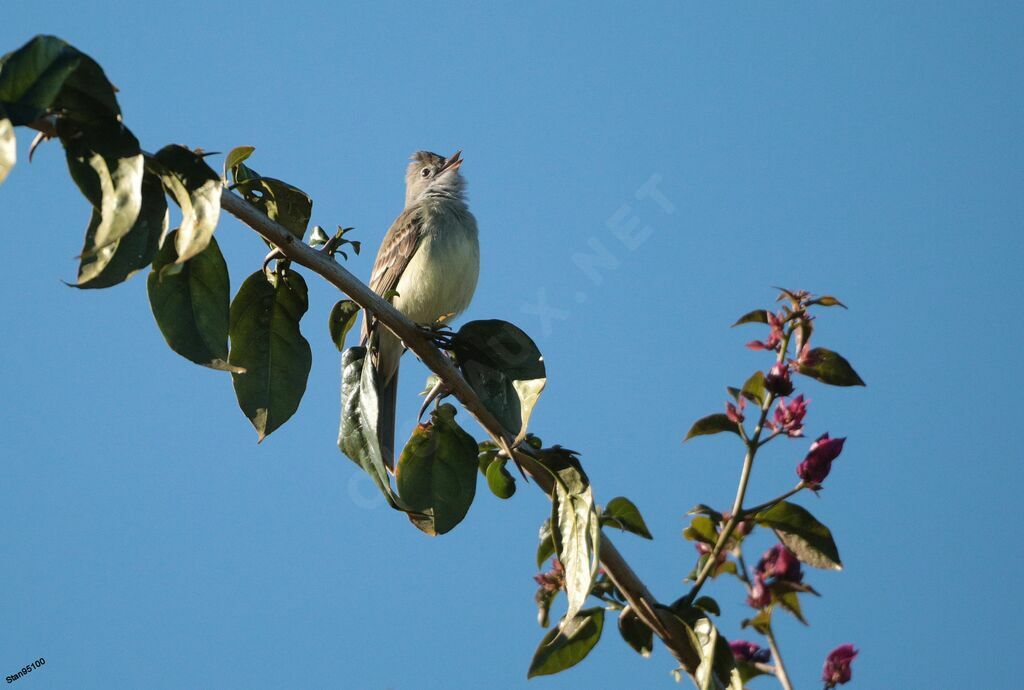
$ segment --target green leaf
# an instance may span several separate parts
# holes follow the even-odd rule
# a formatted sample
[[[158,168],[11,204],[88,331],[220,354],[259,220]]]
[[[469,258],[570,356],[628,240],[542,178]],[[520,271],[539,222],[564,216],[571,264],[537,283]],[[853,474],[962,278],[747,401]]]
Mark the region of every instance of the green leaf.
[[[748,323],[755,323],[768,324],[767,310],[759,309],[748,312],[739,318],[733,325],[733,327]]]
[[[182,210],[182,222],[175,239],[178,263],[182,263],[201,252],[209,243],[219,219],[222,184],[218,175],[208,166],[200,155],[180,145],[168,145],[158,151],[155,157],[158,164],[157,168],[165,187]]]
[[[525,436],[532,411],[546,383],[546,373],[542,355],[536,345],[522,330],[510,323],[499,320],[483,320],[466,323],[454,336],[452,348],[462,373],[488,409],[516,439],[516,444]]]
[[[739,435],[737,424],[733,422],[723,413],[714,413],[698,420],[694,423],[685,437],[684,442],[696,436],[709,435],[725,432],[731,432]]]
[[[307,288],[302,276],[292,269],[280,269],[269,278],[263,271],[256,271],[245,280],[230,306],[230,337],[231,341],[230,364],[244,369],[246,373],[232,373],[233,383],[240,408],[256,429],[259,442],[279,427],[294,414],[305,391],[312,358],[310,346],[300,332],[299,321],[308,308]]]
[[[503,499],[507,499],[516,493],[516,482],[514,477],[509,472],[506,467],[507,459],[496,458],[491,462],[486,471],[486,478],[488,486],[492,493],[499,498]]]
[[[413,521],[420,529],[432,535],[443,534],[451,530],[465,517],[475,497],[478,448],[475,440],[459,427],[454,418],[456,413],[455,406],[444,404],[433,410],[430,423],[418,425],[402,451],[396,471],[396,480],[399,496],[411,510],[422,513],[426,518]]]
[[[223,173],[223,179],[227,181],[229,171],[233,172],[236,167],[251,156],[255,150],[254,146],[243,145],[231,149],[225,158]]]
[[[624,531],[633,533],[647,539],[653,539],[637,507],[628,499],[624,497],[616,497],[611,500],[604,509],[600,517],[601,525],[614,527]]]
[[[627,606],[620,613],[618,619],[618,626],[620,634],[626,643],[644,658],[649,657],[653,649],[653,632],[640,620],[631,607]]]
[[[719,523],[724,521],[723,514],[704,504],[699,504],[686,513],[689,515],[707,515],[714,523]]]
[[[339,427],[338,446],[342,452],[365,471],[373,479],[391,507],[398,509],[404,509],[397,495],[391,487],[387,469],[383,459],[376,431],[379,407],[376,377],[372,366],[366,366],[366,347],[351,347],[342,353],[341,420]]]
[[[64,86],[65,81],[79,66],[82,54],[62,40],[53,36],[38,35],[20,48],[0,58],[0,99],[14,125],[26,125],[41,117],[51,106]]]
[[[846,305],[833,296],[826,295],[814,299],[808,302],[808,306],[813,305],[817,305],[826,307],[839,306],[846,309]]]
[[[95,250],[95,231],[102,223],[101,214],[94,208],[86,236],[79,268],[76,287],[87,289],[92,288],[106,288],[120,283],[152,263],[157,254],[161,238],[168,230],[168,208],[162,185],[158,177],[145,173],[142,184],[142,204],[140,212],[134,224],[126,235]]]
[[[597,643],[602,633],[604,618],[604,608],[596,607],[580,611],[578,617],[572,618],[566,617],[558,627],[552,628],[541,641],[530,664],[527,678],[558,673],[575,665],[585,658]]]
[[[803,562],[813,567],[828,569],[841,570],[842,566],[836,545],[829,529],[815,518],[810,512],[798,505],[784,501],[756,514],[754,519],[757,524],[773,529],[781,541]]]
[[[555,546],[551,526],[551,519],[547,518],[542,524],[539,534],[539,542],[536,555],[536,561],[538,569],[542,568],[544,563],[550,558],[555,555]]]
[[[771,619],[771,608],[760,609],[757,614],[752,618],[741,621],[741,626],[743,629],[750,627],[762,634],[766,634],[770,627]]]
[[[556,553],[565,571],[565,582],[568,602],[567,619],[571,619],[581,608],[590,592],[597,571],[599,559],[600,527],[589,482],[579,462],[572,451],[556,446],[540,453],[539,458],[555,479],[552,494],[552,533]]]
[[[824,348],[815,348],[809,351],[798,368],[799,373],[803,374],[829,385],[842,386],[864,386],[865,384],[846,359],[837,353]]]
[[[16,162],[16,141],[12,121],[4,116],[4,108],[0,108],[0,184],[4,181]]]
[[[78,55],[78,67],[68,75],[60,91],[52,103],[52,110],[59,111],[63,120],[71,120],[81,123],[91,123],[119,121],[122,115],[116,98],[116,89],[111,83],[98,63],[88,56],[72,48]]]
[[[690,525],[684,530],[683,535],[686,539],[693,541],[700,541],[712,545],[716,543],[718,538],[718,534],[715,528],[715,524],[710,518],[698,515],[692,520]]]
[[[754,678],[762,675],[766,675],[766,672],[761,670],[754,664],[749,662],[737,660],[736,662],[736,669],[739,676],[740,682],[744,685]]]
[[[177,264],[172,233],[163,244],[155,259],[147,281],[149,299],[156,322],[171,349],[178,354],[198,364],[219,370],[244,371],[228,363],[229,304],[230,296],[228,269],[216,243],[212,242],[204,251],[184,264]]]
[[[759,405],[763,405],[767,393],[765,385],[765,374],[761,371],[757,371],[749,377],[743,386],[741,393],[745,398]]]
[[[797,591],[787,591],[785,592],[777,592],[773,593],[775,602],[805,625],[809,625],[802,612]]]
[[[138,141],[130,131],[119,122],[112,120],[72,129],[62,123],[58,126],[65,148],[67,163],[71,177],[94,209],[82,254],[82,258],[90,258],[131,231],[139,216],[142,204],[143,158]]]
[[[356,322],[360,309],[356,303],[346,298],[337,302],[333,307],[329,316],[329,330],[332,341],[339,351],[344,351],[344,345],[347,334]]]
[[[480,474],[486,477],[486,473],[492,461],[497,457],[499,450],[496,444],[489,440],[486,440],[478,444],[478,466]],[[435,375],[430,375],[427,380],[425,389],[419,394],[422,396],[427,396],[440,379]]]

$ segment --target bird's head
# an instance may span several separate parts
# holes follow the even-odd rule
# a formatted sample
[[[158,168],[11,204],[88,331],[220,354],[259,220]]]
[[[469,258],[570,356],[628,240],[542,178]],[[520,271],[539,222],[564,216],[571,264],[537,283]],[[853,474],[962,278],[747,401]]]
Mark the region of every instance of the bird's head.
[[[413,154],[406,175],[406,207],[426,195],[444,196],[461,199],[464,195],[465,181],[459,170],[462,163],[461,151],[457,151],[448,158],[426,151],[420,151]]]

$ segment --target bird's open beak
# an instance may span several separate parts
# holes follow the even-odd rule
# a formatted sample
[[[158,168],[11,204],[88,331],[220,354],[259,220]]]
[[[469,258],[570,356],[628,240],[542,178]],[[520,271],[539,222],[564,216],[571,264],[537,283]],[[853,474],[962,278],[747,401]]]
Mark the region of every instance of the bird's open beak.
[[[453,171],[457,171],[461,165],[463,161],[461,157],[461,150],[459,150],[447,159],[442,167],[438,172],[438,175],[450,170]]]

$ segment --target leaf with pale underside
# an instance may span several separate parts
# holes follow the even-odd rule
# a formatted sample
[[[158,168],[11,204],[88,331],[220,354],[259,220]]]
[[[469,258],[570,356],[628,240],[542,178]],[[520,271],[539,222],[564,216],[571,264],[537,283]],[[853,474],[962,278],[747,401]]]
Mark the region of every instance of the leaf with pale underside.
[[[518,442],[525,436],[532,411],[546,383],[546,371],[542,356],[536,345],[525,332],[512,324],[501,320],[482,320],[467,323],[454,335],[452,348],[459,366],[467,381],[480,397],[485,406]]]
[[[157,254],[161,238],[168,230],[168,208],[162,185],[158,177],[146,172],[142,185],[142,205],[138,217],[129,232],[120,238],[96,249],[95,231],[102,222],[101,214],[95,208],[87,231],[79,268],[76,287],[85,289],[109,287],[120,283],[152,263]]]
[[[5,117],[5,110],[0,106],[0,184],[4,181],[16,162],[17,155],[16,148],[16,140],[13,125],[10,119]]]
[[[240,408],[256,429],[259,442],[286,422],[296,411],[305,391],[312,358],[309,344],[301,334],[299,324],[308,307],[307,287],[301,275],[290,268],[280,270],[269,276],[261,270],[251,274],[241,286],[230,307],[230,364],[244,369],[244,373],[232,373],[233,383]]]
[[[158,151],[155,157],[157,164],[153,166],[160,175],[166,189],[181,209],[182,221],[175,239],[178,263],[182,263],[202,251],[209,243],[219,220],[222,185],[220,178],[214,170],[208,166],[200,155],[180,145],[168,145]]]

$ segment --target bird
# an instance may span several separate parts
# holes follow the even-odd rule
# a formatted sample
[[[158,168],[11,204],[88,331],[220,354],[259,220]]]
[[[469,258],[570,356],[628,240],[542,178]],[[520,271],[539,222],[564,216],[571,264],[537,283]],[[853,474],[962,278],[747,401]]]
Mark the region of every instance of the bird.
[[[460,170],[463,160],[460,149],[447,158],[428,151],[418,151],[412,154],[406,173],[405,207],[383,238],[372,269],[369,287],[416,324],[430,328],[441,322],[447,323],[465,311],[474,295],[479,275],[480,256],[477,221],[467,206],[465,180]],[[362,342],[371,351],[378,389],[378,438],[384,461],[391,471],[394,467],[394,441],[399,362],[405,347],[396,335],[363,313]]]

